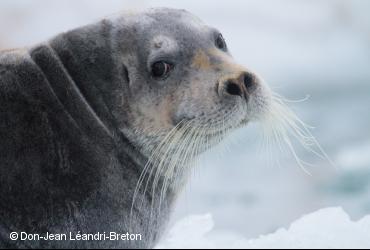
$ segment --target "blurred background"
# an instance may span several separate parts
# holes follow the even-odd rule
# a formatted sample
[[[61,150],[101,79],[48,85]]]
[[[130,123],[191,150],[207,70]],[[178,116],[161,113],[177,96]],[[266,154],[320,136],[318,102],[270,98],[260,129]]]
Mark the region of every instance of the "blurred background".
[[[198,16],[205,22],[221,30],[235,59],[259,73],[272,88],[289,99],[301,99],[309,95],[309,99],[303,102],[294,102],[290,105],[302,120],[315,127],[312,132],[336,165],[330,165],[329,161],[315,157],[310,153],[298,147],[297,151],[302,158],[307,159],[314,165],[308,169],[311,175],[305,173],[289,153],[273,152],[273,161],[267,160],[269,154],[260,147],[261,139],[258,135],[258,127],[253,125],[234,133],[225,144],[206,154],[195,169],[193,178],[180,199],[175,210],[173,221],[191,214],[212,213],[215,221],[215,230],[236,232],[250,238],[272,232],[279,227],[285,227],[304,214],[329,206],[341,206],[356,220],[370,212],[370,0],[324,0],[320,1],[294,0],[200,1],[196,0],[178,1],[162,1],[66,0],[60,1],[38,0],[0,0],[0,49],[28,46],[45,40],[56,34],[94,21],[125,9],[139,9],[158,6],[184,8]]]

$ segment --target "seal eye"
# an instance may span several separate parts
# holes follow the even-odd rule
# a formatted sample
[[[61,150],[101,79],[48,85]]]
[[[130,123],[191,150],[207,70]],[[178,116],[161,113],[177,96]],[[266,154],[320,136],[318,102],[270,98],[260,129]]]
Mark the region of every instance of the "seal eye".
[[[172,68],[172,65],[166,62],[162,61],[158,61],[158,62],[153,63],[151,67],[151,73],[153,77],[157,78],[161,78],[166,77]]]
[[[226,43],[222,35],[223,34],[219,34],[216,39],[216,44],[217,48],[218,48],[225,51],[227,48]]]

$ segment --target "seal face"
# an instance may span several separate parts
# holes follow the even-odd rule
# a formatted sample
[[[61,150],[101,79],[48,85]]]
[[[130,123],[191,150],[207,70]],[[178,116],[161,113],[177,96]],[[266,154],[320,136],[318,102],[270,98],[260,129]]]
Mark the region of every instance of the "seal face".
[[[257,76],[249,70],[235,62],[220,31],[204,24],[196,17],[186,11],[167,9],[153,9],[144,14],[131,15],[128,22],[135,24],[135,39],[130,39],[130,51],[127,51],[127,39],[126,32],[121,32],[121,25],[115,27],[116,32],[114,40],[115,44],[116,57],[126,66],[129,78],[130,96],[130,112],[129,127],[126,122],[123,131],[134,130],[138,132],[130,137],[140,145],[143,151],[150,150],[150,144],[157,145],[169,131],[182,121],[192,121],[192,126],[207,126],[216,134],[230,128],[239,126],[262,115],[268,104],[270,95],[268,90]],[[118,18],[117,24],[128,23]]]
[[[230,131],[264,115],[270,101],[269,91],[255,74],[234,62],[223,37],[219,31],[206,25],[186,11],[161,8],[130,14],[123,14],[59,35],[47,42],[21,52],[4,52],[0,54],[0,198],[0,247],[115,247],[128,248],[153,247],[163,231],[173,202],[184,183],[190,166],[196,156],[221,140]],[[142,241],[10,241],[7,234],[11,231],[34,233],[80,233],[126,232],[142,234]]]

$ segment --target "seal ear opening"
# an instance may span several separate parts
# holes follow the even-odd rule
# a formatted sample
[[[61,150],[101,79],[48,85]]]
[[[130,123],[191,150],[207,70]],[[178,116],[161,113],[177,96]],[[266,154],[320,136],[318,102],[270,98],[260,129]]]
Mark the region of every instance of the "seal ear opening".
[[[124,64],[122,64],[122,68],[121,73],[124,80],[128,83],[130,82],[130,79],[129,74],[127,68]]]

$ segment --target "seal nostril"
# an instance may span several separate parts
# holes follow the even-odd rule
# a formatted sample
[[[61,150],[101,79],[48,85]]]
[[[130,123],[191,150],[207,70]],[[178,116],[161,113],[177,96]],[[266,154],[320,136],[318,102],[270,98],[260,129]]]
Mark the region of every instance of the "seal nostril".
[[[226,92],[231,95],[236,95],[241,96],[242,92],[239,86],[235,83],[228,81],[226,84]]]
[[[244,75],[244,84],[246,88],[249,92],[253,90],[255,86],[255,79],[253,75],[248,73]]]
[[[128,84],[130,81],[129,74],[126,66],[124,65],[122,65],[122,72],[124,79]]]

